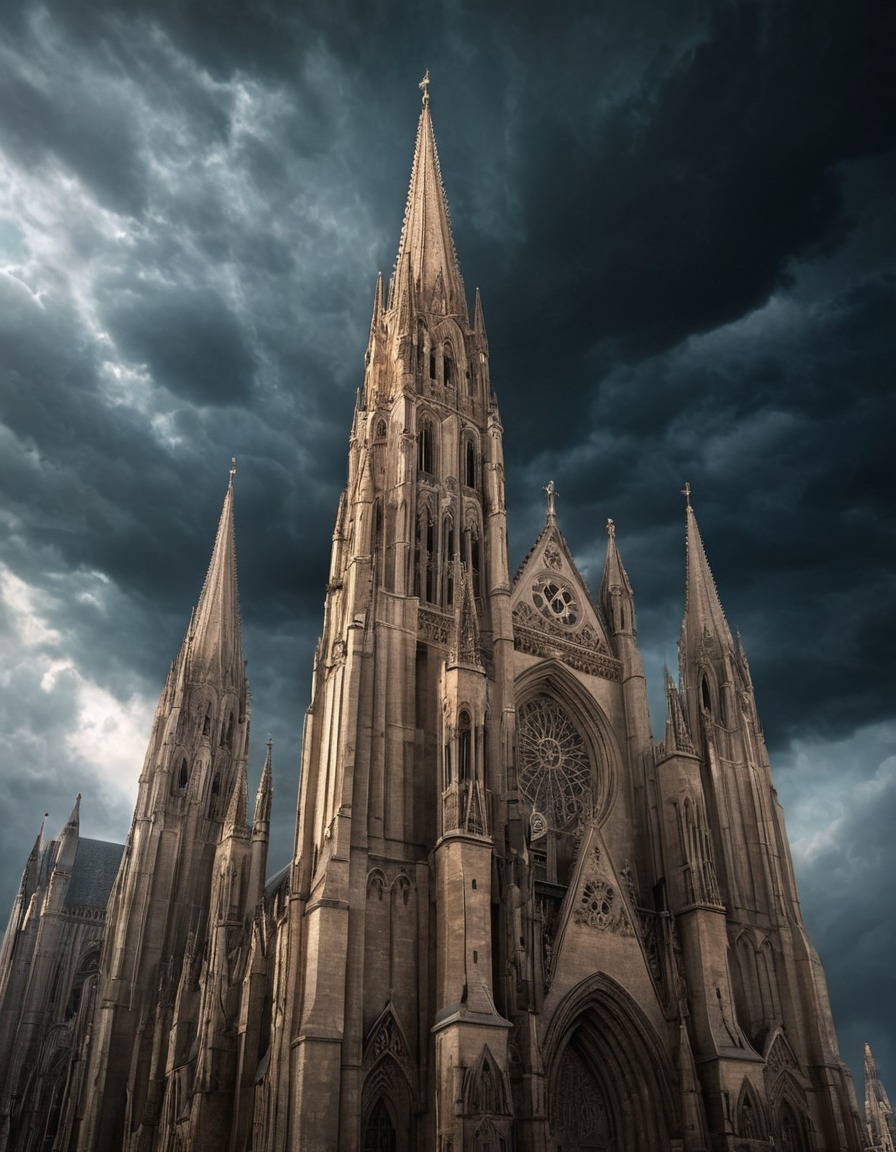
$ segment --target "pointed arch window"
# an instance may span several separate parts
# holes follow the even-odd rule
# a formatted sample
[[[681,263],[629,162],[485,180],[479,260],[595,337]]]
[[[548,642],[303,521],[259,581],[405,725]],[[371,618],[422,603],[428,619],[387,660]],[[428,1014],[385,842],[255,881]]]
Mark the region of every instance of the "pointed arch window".
[[[227,748],[232,748],[234,729],[234,716],[231,710],[226,725],[222,730],[221,746]]]
[[[434,473],[434,439],[432,422],[429,417],[424,417],[418,432],[418,458],[417,462],[418,470],[430,474]]]
[[[476,449],[473,440],[469,438],[465,441],[464,452],[464,481],[467,486],[472,488],[476,486]]]
[[[436,357],[434,351],[430,351],[429,360],[429,376],[431,380],[436,380]]]
[[[183,758],[181,764],[178,779],[178,786],[181,791],[185,789],[188,781],[188,767],[186,758]]]
[[[702,707],[708,711],[712,712],[712,707],[711,694],[707,675],[702,673],[700,681],[700,687]]]
[[[373,514],[373,540],[372,542],[374,550],[379,547],[382,533],[383,523],[382,503],[379,497],[374,501]]]
[[[470,780],[472,776],[472,726],[470,714],[465,709],[459,712],[457,730],[457,749],[458,753],[457,766],[457,773],[458,781],[462,782]]]
[[[452,349],[450,342],[446,341],[443,347],[443,380],[445,387],[453,387],[455,382],[454,379],[454,365]]]

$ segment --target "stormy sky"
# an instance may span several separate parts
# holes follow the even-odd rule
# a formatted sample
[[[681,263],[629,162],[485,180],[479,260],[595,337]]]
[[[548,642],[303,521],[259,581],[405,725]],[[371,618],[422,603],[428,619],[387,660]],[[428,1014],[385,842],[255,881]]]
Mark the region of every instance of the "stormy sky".
[[[896,770],[893,383],[896,265],[894,5],[870,0],[641,0],[406,3],[168,0],[4,2],[0,10],[0,719],[0,909],[8,908],[43,812],[56,835],[80,790],[84,835],[124,839],[154,707],[205,573],[232,455],[238,457],[236,511],[244,642],[253,694],[252,781],[258,780],[267,736],[273,736],[276,798],[272,869],[287,861],[293,830],[301,729],[355,392],[359,385],[377,271],[391,272],[400,230],[425,67],[431,70],[434,125],[465,284],[481,289],[505,437],[512,568],[544,522],[543,485],[555,480],[560,524],[592,589],[598,585],[609,516],[634,587],[655,730],[662,726],[661,666],[675,667],[684,589],[684,481],[691,482],[699,523],[730,623],[744,635],[778,791],[785,808],[806,921],[825,965],[844,1058],[857,1071],[868,1039],[891,1091],[896,1093],[896,899]]]

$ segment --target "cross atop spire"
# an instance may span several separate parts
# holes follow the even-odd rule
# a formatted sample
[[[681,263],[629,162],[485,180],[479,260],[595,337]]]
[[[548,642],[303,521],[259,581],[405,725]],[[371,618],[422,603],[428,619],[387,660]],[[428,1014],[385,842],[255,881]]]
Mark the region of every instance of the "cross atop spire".
[[[691,488],[690,484],[686,480],[684,488],[681,490],[681,494],[685,496],[687,508],[690,509],[691,505],[690,496],[691,498]]]
[[[423,105],[426,106],[429,104],[429,86],[431,82],[428,67],[423,77],[417,86],[423,91]]]

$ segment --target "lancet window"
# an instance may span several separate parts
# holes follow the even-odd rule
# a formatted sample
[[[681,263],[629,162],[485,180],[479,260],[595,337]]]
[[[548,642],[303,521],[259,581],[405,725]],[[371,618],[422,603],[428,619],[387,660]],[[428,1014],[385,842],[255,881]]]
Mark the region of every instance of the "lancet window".
[[[472,488],[476,486],[476,448],[472,438],[467,438],[464,443],[464,451],[463,468],[464,482],[467,486]]]
[[[418,434],[418,458],[417,462],[418,470],[430,474],[434,473],[434,438],[432,420],[428,417],[423,417]]]
[[[454,364],[452,351],[450,343],[446,341],[443,348],[443,382],[446,387],[450,387],[454,386]]]

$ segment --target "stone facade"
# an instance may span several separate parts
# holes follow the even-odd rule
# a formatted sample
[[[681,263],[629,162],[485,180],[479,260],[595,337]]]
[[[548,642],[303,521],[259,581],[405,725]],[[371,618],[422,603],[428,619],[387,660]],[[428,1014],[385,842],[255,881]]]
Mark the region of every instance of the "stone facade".
[[[526,1152],[590,1150],[858,1150],[863,1144],[851,1080],[839,1056],[822,970],[802,921],[782,813],[775,794],[744,648],[729,631],[687,496],[687,588],[677,685],[668,677],[665,739],[653,741],[631,588],[611,521],[600,593],[592,600],[561,533],[550,484],[545,525],[515,577],[508,570],[502,427],[489,377],[489,348],[478,290],[471,318],[454,248],[426,88],[394,277],[376,289],[363,382],[351,427],[347,483],[337,514],[324,616],[304,734],[295,851],[290,867],[263,887],[271,799],[270,748],[251,824],[247,815],[248,692],[241,654],[230,480],[206,585],[157,710],[132,827],[110,899],[94,994],[80,1000],[67,1084],[51,1123],[24,1125],[23,1116],[43,1108],[21,1071],[50,1019],[2,1023],[16,1056],[6,1076],[4,1147],[19,1149],[254,1152]],[[5,943],[7,982],[39,961],[12,962]]]

